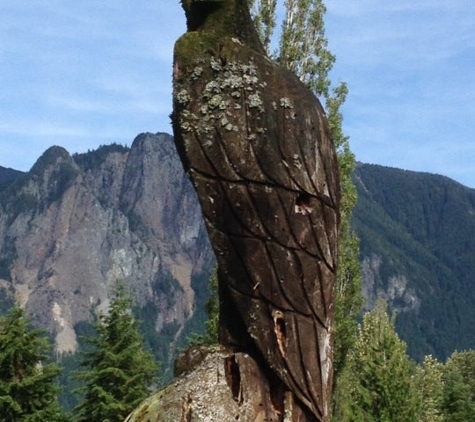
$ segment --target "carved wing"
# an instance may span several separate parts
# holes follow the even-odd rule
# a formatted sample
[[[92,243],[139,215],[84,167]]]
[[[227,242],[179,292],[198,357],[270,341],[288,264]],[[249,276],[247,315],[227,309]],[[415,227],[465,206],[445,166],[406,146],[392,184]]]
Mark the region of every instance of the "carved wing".
[[[181,61],[176,53],[174,76],[174,122],[175,138],[180,155],[198,193],[209,233],[219,263],[221,293],[231,301],[230,306],[222,311],[220,324],[236,338],[234,324],[243,324],[256,349],[269,366],[306,407],[320,420],[327,411],[324,407],[331,389],[332,326],[339,217],[339,183],[336,156],[324,112],[318,100],[295,76],[233,39],[224,39],[218,48],[197,52],[193,60]],[[189,33],[177,42],[176,49],[184,48],[197,34]],[[235,338],[226,340],[244,348],[245,340]]]

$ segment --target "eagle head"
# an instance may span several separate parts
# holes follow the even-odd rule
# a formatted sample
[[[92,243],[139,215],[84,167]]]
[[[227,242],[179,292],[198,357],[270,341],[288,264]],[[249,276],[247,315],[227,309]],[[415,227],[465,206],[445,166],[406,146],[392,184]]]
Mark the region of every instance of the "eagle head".
[[[182,6],[186,15],[188,31],[195,31],[203,28],[206,24],[209,17],[218,12],[226,6],[235,1],[231,0],[181,0]]]

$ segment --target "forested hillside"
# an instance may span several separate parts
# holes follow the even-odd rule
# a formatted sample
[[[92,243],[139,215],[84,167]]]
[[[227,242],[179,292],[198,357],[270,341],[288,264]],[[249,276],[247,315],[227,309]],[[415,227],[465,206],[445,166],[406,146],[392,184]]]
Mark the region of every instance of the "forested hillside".
[[[129,147],[114,144],[81,154],[70,155],[63,147],[54,146],[45,151],[28,173],[16,173],[4,168],[0,169],[0,180],[11,179],[0,184],[0,314],[5,313],[17,300],[37,327],[46,328],[52,341],[54,354],[61,358],[61,364],[73,369],[81,343],[81,336],[90,334],[90,326],[99,313],[107,309],[113,285],[118,281],[123,282],[133,295],[136,314],[144,322],[141,327],[148,343],[165,370],[170,369],[175,351],[186,343],[186,337],[203,325],[206,282],[213,267],[213,255],[207,239],[196,196],[177,156],[172,137],[166,134],[140,134]]]
[[[131,150],[120,146],[102,147],[96,151],[70,157],[64,150],[52,149],[26,174],[1,167],[0,233],[4,239],[0,245],[0,307],[5,311],[12,303],[12,295],[27,299],[26,308],[40,326],[50,328],[58,346],[65,337],[57,336],[69,325],[68,312],[73,312],[82,301],[89,316],[89,298],[93,291],[93,303],[100,303],[99,296],[107,294],[105,289],[96,292],[105,276],[110,282],[127,273],[136,291],[140,291],[141,275],[128,269],[143,265],[151,247],[159,256],[169,249],[178,257],[186,243],[185,257],[201,256],[194,249],[205,250],[202,234],[196,237],[196,198],[188,195],[189,189],[182,190],[184,175],[171,148],[170,138],[164,135],[159,139],[139,137]],[[373,307],[378,297],[386,299],[392,312],[397,312],[396,329],[407,343],[409,354],[418,361],[430,353],[444,361],[455,350],[475,349],[475,337],[472,329],[475,315],[475,191],[442,176],[360,163],[353,175],[359,195],[352,225],[360,237],[363,286],[367,311]],[[182,277],[180,260],[173,258],[175,273],[152,280],[154,295],[162,298],[157,302],[139,300],[137,315],[144,320],[143,327],[152,348],[163,350],[163,344],[183,328],[167,309],[176,311],[176,292],[181,291],[174,276]],[[201,315],[206,297],[205,273],[192,277],[190,286],[194,301],[188,304],[180,299],[180,308],[198,310]],[[124,233],[152,245],[142,248],[145,259],[139,249],[118,243]],[[50,156],[63,162],[56,173],[46,170]],[[176,208],[189,215],[190,224],[178,225]],[[104,262],[93,277],[78,269],[83,265],[91,273],[98,259]],[[85,333],[84,323],[72,320],[76,335]],[[41,206],[28,209],[28,191]],[[152,151],[159,158],[143,170]],[[202,330],[202,321],[187,328],[187,332]],[[62,225],[76,220],[77,224],[65,232]],[[39,252],[46,254],[47,260],[34,261]],[[15,186],[29,186],[12,190],[12,179],[20,177]],[[83,198],[90,197],[90,206],[85,207]],[[59,217],[64,214],[73,216],[73,220]],[[163,264],[168,266],[170,260],[164,255]],[[166,298],[167,292],[175,291],[175,296]],[[99,232],[106,240],[97,242]],[[212,267],[211,259],[206,258],[207,266]],[[113,228],[126,217],[122,226]],[[169,322],[161,317],[169,313]],[[67,257],[74,252],[75,261]],[[39,184],[47,178],[48,185]],[[129,203],[137,205],[130,211]],[[65,206],[75,201],[75,207]],[[35,255],[31,245],[37,245]]]
[[[0,166],[0,185],[6,182],[10,181],[14,179],[18,176],[22,174],[22,172],[9,168],[7,168]]]
[[[442,176],[401,170],[374,165],[359,164],[354,176],[359,196],[353,219],[353,225],[360,239],[360,251],[367,308],[371,307],[378,296],[389,300],[390,309],[397,312],[396,327],[399,334],[408,344],[408,350],[412,357],[421,360],[424,355],[432,354],[441,359],[448,357],[455,349],[462,350],[475,348],[474,326],[475,314],[475,191]]]

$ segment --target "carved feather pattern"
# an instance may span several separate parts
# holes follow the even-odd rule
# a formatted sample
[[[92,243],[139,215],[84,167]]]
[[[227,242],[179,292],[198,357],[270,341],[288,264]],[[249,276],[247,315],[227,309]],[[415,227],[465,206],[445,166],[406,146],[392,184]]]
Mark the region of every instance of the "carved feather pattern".
[[[175,48],[174,89],[174,111],[173,120],[176,144],[185,167],[198,193],[206,223],[219,264],[219,276],[222,311],[220,324],[224,334],[220,340],[230,347],[246,349],[251,344],[287,387],[318,421],[327,420],[329,396],[331,388],[332,332],[335,275],[337,260],[340,197],[337,160],[324,112],[318,100],[294,75],[278,66],[261,54],[243,45],[235,38],[222,38],[211,47],[208,39],[202,34],[191,32],[180,38]],[[249,338],[243,339],[235,327],[239,323]]]

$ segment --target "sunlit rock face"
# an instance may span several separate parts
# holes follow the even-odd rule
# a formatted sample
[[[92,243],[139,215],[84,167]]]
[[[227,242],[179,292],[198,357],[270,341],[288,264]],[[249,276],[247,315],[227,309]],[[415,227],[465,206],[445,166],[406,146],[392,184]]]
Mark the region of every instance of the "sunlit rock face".
[[[109,146],[84,154],[71,156],[63,148],[53,147],[46,151],[29,173],[17,177],[14,182],[0,185],[0,293],[20,301],[36,324],[47,328],[54,338],[57,353],[77,350],[75,325],[82,321],[91,321],[93,311],[105,310],[115,281],[123,281],[130,289],[139,307],[152,304],[157,334],[168,324],[175,324],[179,331],[195,312],[195,293],[191,280],[212,268],[213,255],[208,242],[195,192],[184,174],[171,136],[164,134],[142,134],[137,137],[131,147]]]

